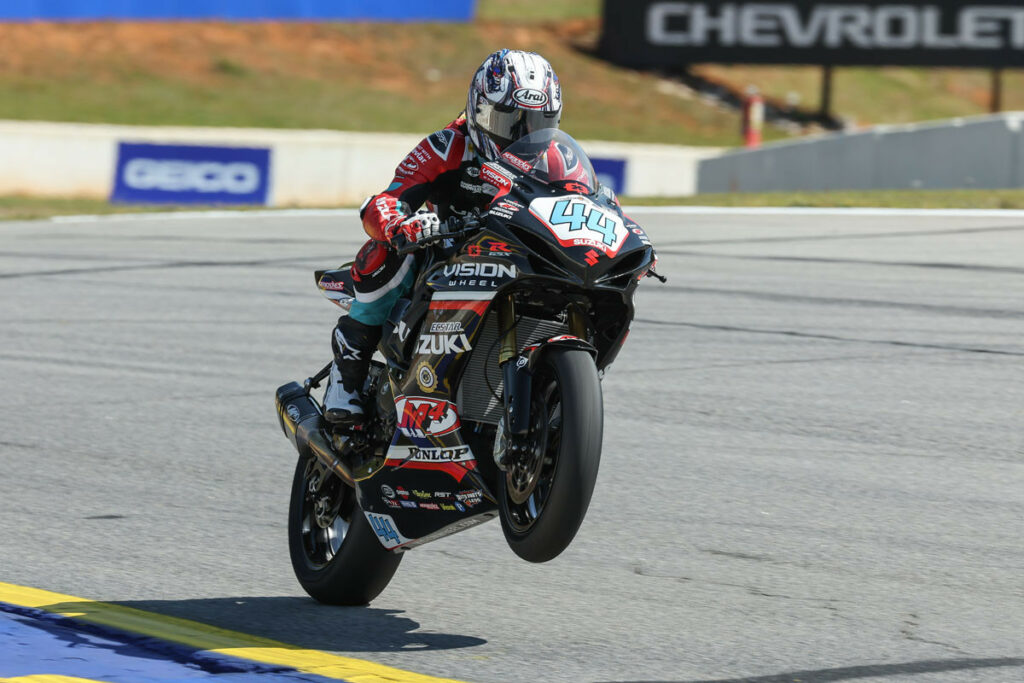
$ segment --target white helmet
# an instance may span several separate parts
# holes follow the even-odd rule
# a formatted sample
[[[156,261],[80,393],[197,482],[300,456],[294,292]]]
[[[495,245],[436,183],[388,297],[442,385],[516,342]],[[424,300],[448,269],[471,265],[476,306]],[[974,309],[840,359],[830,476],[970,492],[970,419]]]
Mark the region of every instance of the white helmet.
[[[535,53],[504,49],[489,55],[474,76],[469,90],[466,113],[468,132],[477,151],[484,159],[493,161],[499,157],[502,150],[516,140],[536,130],[547,128],[558,128],[562,109],[561,90],[557,76],[547,60]]]

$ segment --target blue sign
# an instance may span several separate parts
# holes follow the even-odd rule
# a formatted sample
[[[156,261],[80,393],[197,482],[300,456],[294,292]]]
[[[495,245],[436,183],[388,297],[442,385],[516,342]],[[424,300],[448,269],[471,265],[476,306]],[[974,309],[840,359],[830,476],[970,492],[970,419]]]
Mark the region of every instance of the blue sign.
[[[610,189],[617,194],[624,194],[626,191],[626,160],[618,159],[606,159],[590,157],[591,162],[598,177],[599,182]]]
[[[474,0],[326,0],[1,0],[0,5],[0,19],[193,19],[212,18],[235,19],[306,19],[408,21],[445,20],[452,21],[469,21],[473,16]]]
[[[120,143],[113,191],[110,201],[129,203],[178,204],[268,204],[270,164],[270,149],[250,148]]]

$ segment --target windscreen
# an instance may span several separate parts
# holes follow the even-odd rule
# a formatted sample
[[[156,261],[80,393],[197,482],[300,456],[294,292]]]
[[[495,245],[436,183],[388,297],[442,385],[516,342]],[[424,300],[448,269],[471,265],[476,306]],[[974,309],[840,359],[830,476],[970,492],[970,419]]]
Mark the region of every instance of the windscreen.
[[[501,160],[510,166],[542,182],[570,192],[586,195],[594,194],[598,188],[596,174],[588,157],[576,141],[570,136],[559,129],[542,129],[529,134],[513,143],[503,152]]]

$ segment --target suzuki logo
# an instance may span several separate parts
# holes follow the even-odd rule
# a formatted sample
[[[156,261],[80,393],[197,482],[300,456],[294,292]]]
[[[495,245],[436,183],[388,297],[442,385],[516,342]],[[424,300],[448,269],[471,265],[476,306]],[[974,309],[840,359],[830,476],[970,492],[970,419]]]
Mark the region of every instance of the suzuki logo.
[[[589,266],[593,266],[597,264],[599,260],[600,254],[592,249],[585,254],[585,259]]]

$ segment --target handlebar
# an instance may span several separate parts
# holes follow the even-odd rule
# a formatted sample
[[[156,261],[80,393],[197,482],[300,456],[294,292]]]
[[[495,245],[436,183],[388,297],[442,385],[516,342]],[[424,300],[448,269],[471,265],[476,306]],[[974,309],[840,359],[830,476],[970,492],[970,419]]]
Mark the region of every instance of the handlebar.
[[[481,227],[481,218],[482,214],[479,209],[474,209],[464,216],[452,216],[443,222],[444,229],[436,237],[426,240],[413,243],[398,234],[392,239],[392,243],[395,247],[398,254],[404,256],[414,252],[419,249],[428,247],[447,239],[457,239],[478,231]]]

